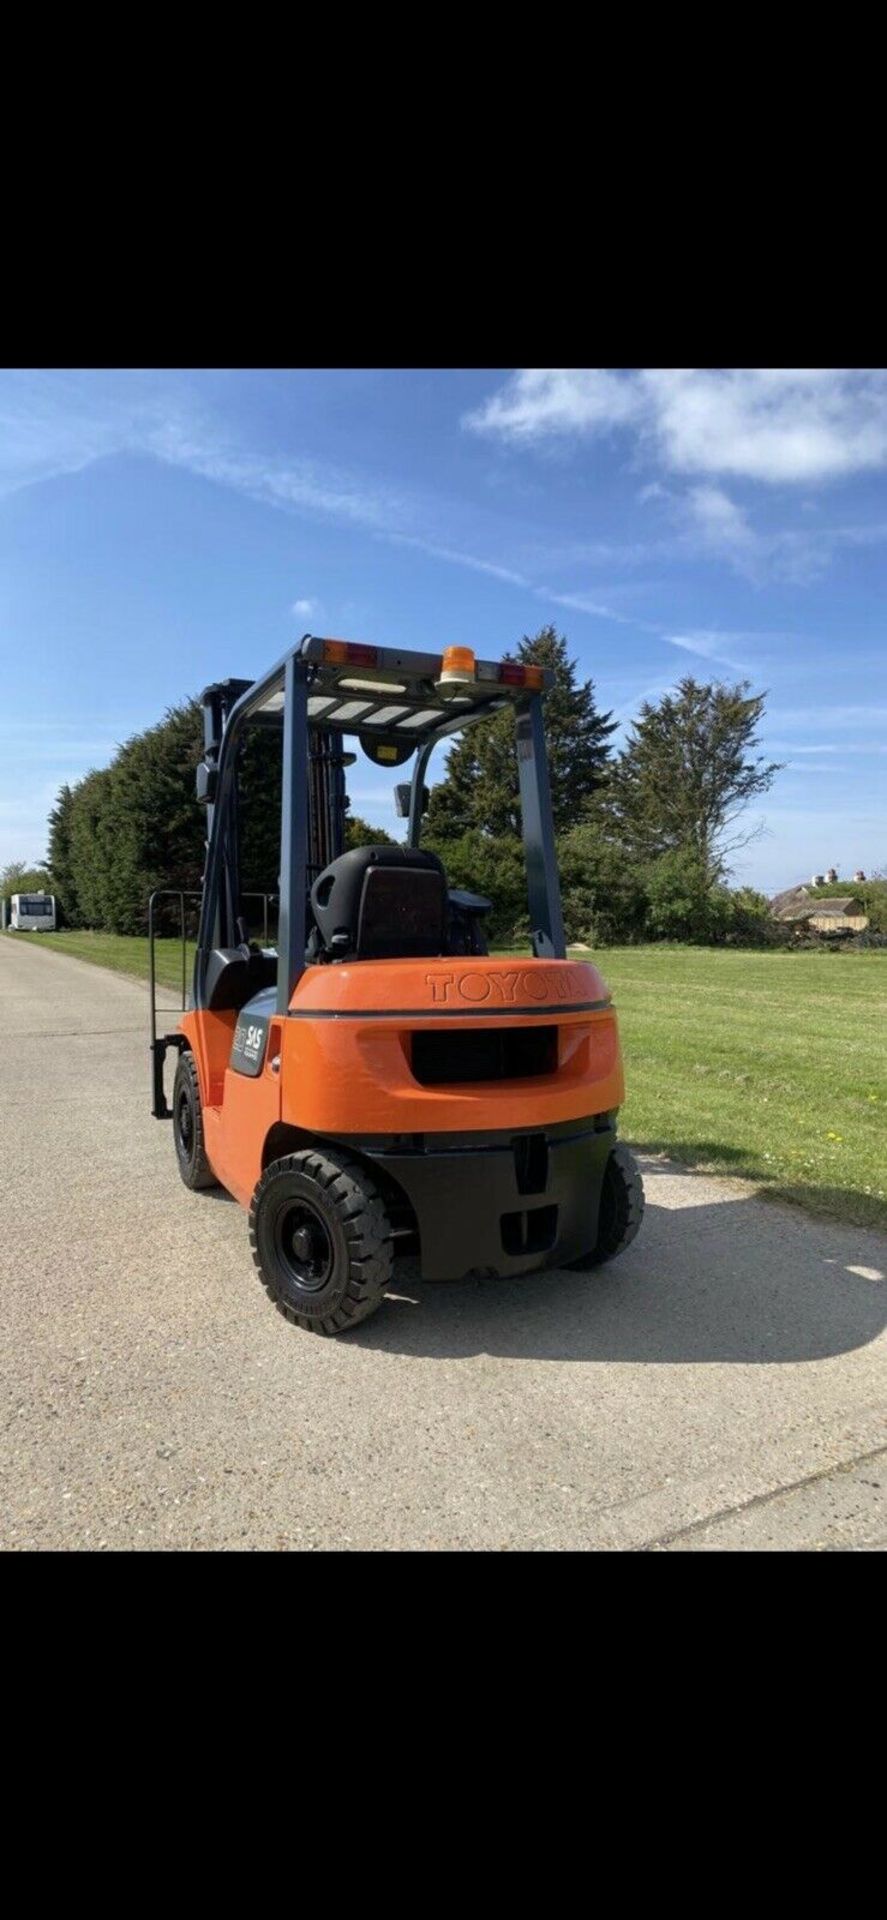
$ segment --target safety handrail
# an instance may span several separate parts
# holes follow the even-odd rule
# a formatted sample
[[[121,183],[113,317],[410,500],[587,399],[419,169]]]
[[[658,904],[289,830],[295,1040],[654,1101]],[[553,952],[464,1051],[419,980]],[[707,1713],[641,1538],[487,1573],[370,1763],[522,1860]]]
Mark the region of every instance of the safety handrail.
[[[168,1111],[163,1090],[163,1059],[170,1044],[180,1047],[185,1043],[181,1037],[165,1036],[158,1042],[157,1023],[158,1012],[185,1012],[187,1005],[187,956],[186,901],[202,901],[202,891],[170,887],[155,889],[150,895],[148,905],[149,979],[153,1103],[152,1110],[156,1117],[166,1117]],[[180,911],[182,969],[181,980],[181,1008],[156,1008],[156,965],[155,942],[157,937],[156,904],[163,899],[178,899]],[[269,905],[278,895],[249,890],[241,895],[241,900],[257,899],[263,902],[263,939],[267,947],[269,928]]]
[[[186,1010],[187,984],[187,943],[185,917],[186,913],[185,904],[186,899],[199,901],[202,896],[200,890],[188,890],[173,888],[160,888],[153,891],[149,898],[148,913],[149,969],[149,988],[151,1008],[151,1032],[152,1046],[156,1043],[157,1030],[155,942],[156,938],[155,905],[161,898],[175,898],[179,900],[180,906],[182,973],[181,998],[181,1012]],[[171,1008],[160,1011],[175,1011]]]

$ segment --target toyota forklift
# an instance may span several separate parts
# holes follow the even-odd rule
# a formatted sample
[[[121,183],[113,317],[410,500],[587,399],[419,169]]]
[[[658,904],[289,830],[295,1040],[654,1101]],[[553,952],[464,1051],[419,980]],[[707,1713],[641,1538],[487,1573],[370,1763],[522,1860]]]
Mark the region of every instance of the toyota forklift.
[[[157,1033],[153,984],[154,901],[149,919],[152,957],[152,1113],[171,1120],[179,1171],[191,1190],[221,1185],[247,1210],[253,1260],[273,1305],[299,1328],[327,1335],[343,1334],[377,1309],[393,1279],[396,1256],[417,1257],[423,1279],[514,1276],[545,1268],[591,1269],[627,1248],[641,1225],[644,1191],[633,1157],[615,1133],[624,1087],[616,1014],[597,968],[566,957],[544,735],[543,700],[553,674],[538,665],[480,660],[467,645],[429,654],[306,636],[262,679],[214,684],[203,695],[205,752],[197,771],[197,799],[207,809],[208,839],[190,1003],[174,1032]],[[533,957],[490,955],[483,924],[492,902],[449,886],[441,859],[420,845],[429,759],[438,742],[507,708],[513,711]],[[272,752],[271,732],[281,768],[277,947],[251,938],[242,870],[240,780],[248,739]],[[346,849],[348,737],[377,765],[396,769],[413,759],[412,781],[396,788],[398,812],[407,819],[406,844]],[[177,1055],[171,1105],[166,1098],[164,1068],[170,1050]]]

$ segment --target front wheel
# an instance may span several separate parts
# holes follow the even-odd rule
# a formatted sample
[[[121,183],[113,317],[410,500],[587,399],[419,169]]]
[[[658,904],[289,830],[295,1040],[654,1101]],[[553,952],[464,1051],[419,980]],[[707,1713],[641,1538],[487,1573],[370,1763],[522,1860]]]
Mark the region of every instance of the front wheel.
[[[379,1307],[392,1275],[393,1255],[390,1224],[380,1195],[363,1166],[345,1154],[327,1148],[302,1150],[271,1163],[256,1187],[250,1210],[249,1233],[254,1262],[272,1303],[290,1321],[318,1334],[339,1334],[366,1318]]]
[[[184,1049],[179,1056],[174,1083],[172,1106],[173,1128],[177,1160],[181,1176],[188,1189],[199,1190],[213,1187],[219,1184],[206,1157],[198,1074],[193,1055]]]
[[[642,1178],[634,1157],[629,1148],[621,1142],[617,1142],[607,1160],[601,1188],[597,1240],[591,1252],[566,1264],[572,1270],[587,1271],[615,1257],[626,1249],[637,1235],[642,1219],[645,1205]]]

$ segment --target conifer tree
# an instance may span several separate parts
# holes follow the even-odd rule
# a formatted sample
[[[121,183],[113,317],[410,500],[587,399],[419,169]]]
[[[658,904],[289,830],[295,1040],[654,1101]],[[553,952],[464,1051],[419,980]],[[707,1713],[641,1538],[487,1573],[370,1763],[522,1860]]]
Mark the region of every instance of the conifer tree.
[[[47,862],[51,876],[52,890],[56,897],[59,912],[69,925],[79,925],[71,859],[71,832],[74,796],[71,786],[66,783],[60,790],[54,807],[49,817],[49,840]]]
[[[566,639],[549,624],[533,637],[525,636],[517,648],[517,660],[545,666],[554,672],[555,683],[544,699],[545,728],[555,831],[564,831],[574,824],[602,778],[610,750],[608,740],[615,728],[609,713],[601,715],[596,708],[593,681],[577,682],[577,663],[569,658]],[[514,714],[508,707],[490,720],[468,728],[449,751],[445,780],[433,788],[427,820],[427,839],[441,845],[474,830],[498,836],[520,835],[521,825]]]

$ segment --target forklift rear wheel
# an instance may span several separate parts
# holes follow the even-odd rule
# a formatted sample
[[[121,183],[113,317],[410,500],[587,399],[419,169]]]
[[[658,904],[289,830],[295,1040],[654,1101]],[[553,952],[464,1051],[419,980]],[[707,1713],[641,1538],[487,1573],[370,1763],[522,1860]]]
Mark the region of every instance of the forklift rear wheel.
[[[217,1186],[217,1181],[205,1153],[199,1083],[196,1065],[190,1051],[184,1050],[180,1053],[175,1076],[172,1106],[173,1128],[176,1152],[181,1177],[189,1189],[199,1190]]]
[[[632,1153],[622,1142],[617,1142],[607,1160],[601,1191],[597,1242],[591,1252],[566,1264],[572,1270],[587,1271],[615,1257],[626,1249],[638,1232],[644,1212],[644,1192],[640,1171]]]
[[[307,1148],[271,1163],[256,1187],[250,1211],[249,1232],[254,1262],[271,1301],[286,1318],[308,1331],[336,1335],[369,1316],[380,1305],[392,1274],[392,1245],[390,1224],[379,1193],[361,1164],[327,1147],[322,1152]]]

